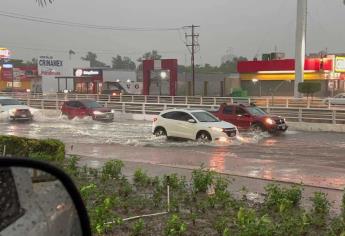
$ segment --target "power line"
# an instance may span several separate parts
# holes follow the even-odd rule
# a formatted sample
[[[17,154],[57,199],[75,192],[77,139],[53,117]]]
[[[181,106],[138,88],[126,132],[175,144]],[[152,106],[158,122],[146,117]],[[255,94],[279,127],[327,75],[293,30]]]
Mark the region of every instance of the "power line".
[[[185,34],[186,40],[186,45],[188,49],[191,48],[190,53],[191,51],[191,56],[192,74],[192,95],[195,96],[195,56],[196,49],[199,50],[199,46],[200,46],[197,39],[198,39],[199,35],[198,33],[195,33],[195,28],[199,28],[201,26],[192,25],[190,26],[186,26],[183,28],[190,28],[191,30],[191,34]],[[191,38],[191,43],[188,43],[188,38]]]
[[[62,26],[81,28],[94,29],[101,30],[124,31],[177,31],[181,29],[181,27],[161,27],[163,28],[155,27],[131,27],[109,26],[99,25],[87,24],[75,22],[59,20],[47,18],[38,17],[20,14],[11,12],[1,11],[0,12],[0,16],[13,19],[17,19],[17,20],[33,22],[40,23],[50,24]]]

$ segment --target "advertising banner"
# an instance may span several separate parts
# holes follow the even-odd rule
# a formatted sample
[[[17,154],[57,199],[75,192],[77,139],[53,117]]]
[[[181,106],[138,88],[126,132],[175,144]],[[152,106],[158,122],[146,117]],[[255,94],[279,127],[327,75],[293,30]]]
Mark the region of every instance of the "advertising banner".
[[[336,56],[335,59],[335,72],[345,72],[345,57]]]
[[[38,72],[40,76],[45,77],[50,77],[61,76],[63,75],[64,67],[64,61],[53,56],[40,56],[38,60]]]

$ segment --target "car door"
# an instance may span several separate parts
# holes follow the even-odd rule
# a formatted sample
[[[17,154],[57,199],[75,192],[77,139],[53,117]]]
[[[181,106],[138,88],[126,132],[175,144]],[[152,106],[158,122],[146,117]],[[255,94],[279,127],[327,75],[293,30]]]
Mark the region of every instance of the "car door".
[[[85,106],[79,101],[75,101],[75,107],[74,112],[75,110],[75,116],[80,117],[78,118],[82,118],[88,115],[88,112]]]
[[[239,127],[245,129],[249,128],[251,125],[252,119],[250,114],[242,107],[236,107],[235,112],[236,117],[236,121],[235,124]]]
[[[185,112],[178,112],[177,115],[178,123],[177,121],[176,132],[178,136],[179,137],[189,139],[195,139],[195,135],[197,128],[197,124],[195,119],[189,114]],[[195,120],[195,123],[191,123],[188,121],[192,119]]]
[[[159,122],[159,126],[162,126],[166,131],[168,136],[173,137],[178,137],[177,134],[178,117],[179,117],[176,111],[171,111],[173,112],[168,112],[162,115],[163,119]]]
[[[235,112],[235,106],[231,105],[226,105],[228,106],[224,106],[222,112],[222,119],[220,119],[233,124],[236,125],[236,120],[237,122]]]

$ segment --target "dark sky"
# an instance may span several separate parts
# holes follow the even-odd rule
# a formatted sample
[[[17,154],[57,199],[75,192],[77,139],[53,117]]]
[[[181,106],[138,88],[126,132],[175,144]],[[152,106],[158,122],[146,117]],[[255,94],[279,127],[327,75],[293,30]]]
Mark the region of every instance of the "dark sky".
[[[0,12],[10,12],[33,16],[88,24],[113,26],[117,27],[158,28],[177,28],[187,25],[195,24],[202,26],[197,30],[200,35],[199,42],[201,47],[195,59],[198,64],[210,63],[218,66],[222,56],[229,52],[233,54],[245,56],[251,59],[257,54],[273,51],[277,47],[279,51],[285,52],[289,58],[294,56],[296,0],[201,0],[122,0],[55,0],[55,3],[44,8],[39,7],[34,0],[1,0]],[[0,16],[0,47],[6,47],[13,50],[13,57],[29,59],[46,54],[65,54],[70,48],[78,52],[74,57],[81,57],[88,51],[98,52],[99,59],[110,64],[111,57],[118,54],[136,59],[145,52],[155,48],[166,58],[178,58],[180,64],[189,63],[189,53],[184,45],[184,30],[174,31],[145,32],[139,31],[116,31],[75,28],[23,21]],[[345,52],[345,7],[342,0],[309,0],[307,44],[307,52],[317,52],[326,48],[331,52]]]

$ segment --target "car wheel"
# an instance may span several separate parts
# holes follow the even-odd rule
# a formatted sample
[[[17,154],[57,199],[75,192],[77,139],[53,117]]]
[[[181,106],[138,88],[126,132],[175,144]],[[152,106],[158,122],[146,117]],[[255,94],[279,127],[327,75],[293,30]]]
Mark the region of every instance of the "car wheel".
[[[197,137],[197,141],[200,142],[211,142],[212,140],[212,139],[209,133],[205,131],[202,131],[198,133]]]
[[[156,137],[165,136],[167,136],[167,134],[165,129],[161,127],[159,127],[155,129],[154,134]]]
[[[255,123],[256,124],[252,124],[250,128],[250,130],[251,132],[260,133],[265,131],[263,127],[262,126],[262,125]]]

